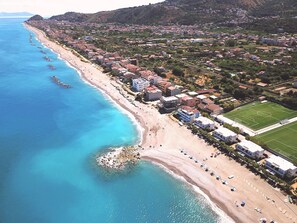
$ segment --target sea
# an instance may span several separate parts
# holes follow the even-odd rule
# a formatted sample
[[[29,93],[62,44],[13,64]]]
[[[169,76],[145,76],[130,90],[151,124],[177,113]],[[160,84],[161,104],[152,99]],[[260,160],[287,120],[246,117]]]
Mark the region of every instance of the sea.
[[[142,161],[129,171],[122,174],[104,173],[96,164],[95,158],[97,154],[110,148],[136,144],[139,140],[139,134],[136,126],[132,120],[101,92],[81,80],[79,73],[71,67],[56,54],[36,40],[35,36],[23,26],[24,19],[13,19],[0,19],[0,206],[0,223],[109,223],[134,222],[203,223],[224,222],[211,203],[203,196],[196,195],[190,186],[158,167],[148,162]],[[52,81],[51,76],[56,76],[64,83],[71,85],[71,88],[63,88]]]

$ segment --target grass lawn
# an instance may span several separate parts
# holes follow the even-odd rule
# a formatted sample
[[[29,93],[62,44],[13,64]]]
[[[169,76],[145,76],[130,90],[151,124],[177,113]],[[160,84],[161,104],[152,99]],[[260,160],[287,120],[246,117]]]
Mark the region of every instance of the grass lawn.
[[[266,132],[255,137],[258,141],[263,143],[273,150],[287,157],[291,160],[296,164],[297,164],[297,122],[294,122],[279,128]]]
[[[246,126],[254,130],[258,130],[263,128],[277,123],[285,119],[289,119],[297,116],[297,111],[289,109],[278,104],[271,102],[267,102],[263,103],[259,102],[255,102],[238,108],[228,113],[224,114],[224,116],[230,119]]]

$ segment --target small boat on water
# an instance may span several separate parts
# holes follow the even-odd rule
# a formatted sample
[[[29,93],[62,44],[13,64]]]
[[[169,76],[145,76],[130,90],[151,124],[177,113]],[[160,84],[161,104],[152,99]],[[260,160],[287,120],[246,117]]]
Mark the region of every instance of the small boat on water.
[[[60,86],[64,88],[71,88],[72,86],[68,84],[64,83],[60,80],[59,79],[58,77],[54,76],[53,76],[50,78],[54,81],[53,82]]]
[[[50,64],[49,66],[48,64],[48,68],[52,70],[56,70],[55,66],[54,66]]]
[[[29,41],[31,44],[32,42],[32,37],[33,39],[32,34],[30,34]]]
[[[45,59],[45,60],[50,62],[51,60],[48,56],[44,56],[43,59]]]

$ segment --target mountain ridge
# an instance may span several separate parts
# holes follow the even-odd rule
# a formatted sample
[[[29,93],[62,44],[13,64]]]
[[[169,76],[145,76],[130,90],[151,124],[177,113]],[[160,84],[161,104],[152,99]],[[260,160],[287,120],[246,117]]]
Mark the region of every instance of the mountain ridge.
[[[123,8],[110,11],[105,11],[89,14],[70,12],[64,14],[51,17],[50,20],[66,21],[73,22],[108,23],[140,24],[145,25],[166,25],[170,24],[191,25],[197,24],[202,25],[213,24],[221,26],[232,26],[241,24],[245,27],[256,27],[260,25],[267,26],[267,21],[275,23],[274,31],[279,26],[289,29],[294,28],[292,23],[297,22],[297,0],[167,0],[160,3],[146,5],[135,7]]]

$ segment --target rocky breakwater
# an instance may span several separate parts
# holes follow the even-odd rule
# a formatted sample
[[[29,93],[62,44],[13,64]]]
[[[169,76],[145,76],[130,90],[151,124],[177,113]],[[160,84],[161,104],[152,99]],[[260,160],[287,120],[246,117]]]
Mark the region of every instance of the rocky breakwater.
[[[130,146],[128,147],[124,147],[113,149],[106,153],[98,155],[96,159],[98,165],[108,170],[123,170],[125,169],[136,165],[140,159],[140,155],[136,147]]]

